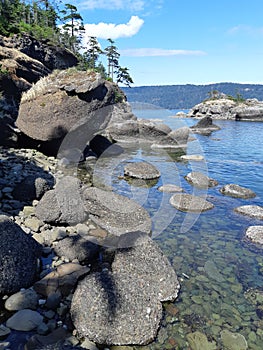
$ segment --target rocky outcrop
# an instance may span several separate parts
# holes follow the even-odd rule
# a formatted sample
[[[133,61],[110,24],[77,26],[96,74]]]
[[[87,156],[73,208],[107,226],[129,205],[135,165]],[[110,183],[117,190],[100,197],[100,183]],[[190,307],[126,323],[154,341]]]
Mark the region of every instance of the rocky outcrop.
[[[204,135],[209,135],[214,131],[220,130],[220,127],[214,124],[212,118],[208,116],[207,116],[203,118],[195,125],[190,127],[191,131],[191,132]]]
[[[67,49],[57,46],[51,45],[48,40],[37,40],[31,36],[26,34],[14,35],[10,37],[6,37],[0,36],[0,45],[8,48],[15,49],[36,60],[40,62],[51,71],[55,69],[66,69],[73,66],[77,65],[78,61],[77,57],[71,52]]]
[[[178,296],[179,284],[175,273],[168,260],[163,254],[158,246],[145,234],[137,233],[135,245],[128,249],[118,249],[110,270],[105,268],[100,272],[93,273],[80,282],[74,294],[71,307],[71,314],[73,322],[78,332],[83,336],[99,344],[118,345],[136,344],[140,345],[147,344],[155,338],[162,316],[162,308],[161,301],[173,300]]]
[[[256,99],[249,99],[242,101],[237,101],[233,99],[225,97],[210,99],[198,104],[191,109],[187,115],[189,117],[194,117],[199,118],[210,117],[213,119],[223,119],[251,121],[263,121],[263,102]]]

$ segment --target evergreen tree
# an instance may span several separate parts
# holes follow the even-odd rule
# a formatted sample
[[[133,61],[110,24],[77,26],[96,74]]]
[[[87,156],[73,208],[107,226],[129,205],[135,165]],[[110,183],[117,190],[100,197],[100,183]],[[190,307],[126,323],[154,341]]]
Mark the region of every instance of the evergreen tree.
[[[103,52],[99,45],[99,44],[96,37],[90,35],[89,40],[87,44],[88,46],[87,52],[86,50],[83,55],[84,55],[85,59],[86,59],[87,67],[88,68],[95,70],[96,68],[98,59],[101,54],[103,54]]]
[[[108,78],[111,78],[113,82],[114,80],[114,75],[119,67],[119,59],[120,55],[117,50],[117,48],[114,44],[114,42],[113,40],[109,38],[108,40],[110,44],[109,46],[105,48],[105,53],[107,57],[108,61]]]
[[[133,81],[128,71],[128,68],[126,67],[119,67],[117,73],[117,83],[122,83],[127,86],[130,87],[130,84],[133,84]]]

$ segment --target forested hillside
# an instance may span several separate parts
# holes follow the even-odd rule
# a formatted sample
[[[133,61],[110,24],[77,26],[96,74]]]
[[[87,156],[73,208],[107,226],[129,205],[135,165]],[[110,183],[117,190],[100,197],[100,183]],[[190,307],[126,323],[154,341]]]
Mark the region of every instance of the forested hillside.
[[[145,86],[129,88],[122,88],[127,96],[129,102],[136,102],[152,104],[167,109],[188,109],[208,98],[215,92],[223,93],[234,97],[251,98],[256,98],[259,100],[263,100],[263,85],[255,84],[220,83],[216,84],[202,85],[194,85],[190,84],[184,85],[151,86]]]

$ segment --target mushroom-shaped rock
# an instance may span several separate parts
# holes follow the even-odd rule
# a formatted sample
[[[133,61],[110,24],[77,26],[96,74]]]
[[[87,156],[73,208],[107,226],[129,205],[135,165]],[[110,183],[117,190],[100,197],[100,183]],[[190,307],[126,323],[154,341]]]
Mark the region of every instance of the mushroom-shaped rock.
[[[206,211],[211,209],[215,206],[213,204],[207,201],[201,197],[188,194],[174,194],[170,199],[170,204],[173,206],[177,209],[184,212],[194,212],[198,213]]]
[[[124,196],[108,191],[93,187],[84,189],[83,194],[83,200],[85,209],[89,214],[90,218],[97,224],[113,235],[118,236],[128,232],[141,231],[150,234],[152,226],[150,217],[147,211],[136,202]]]
[[[133,162],[135,163],[130,163],[124,167],[124,175],[127,176],[140,179],[148,180],[152,179],[159,178],[161,175],[159,171],[156,167],[151,164],[147,162]]]
[[[235,212],[240,214],[248,216],[259,220],[263,220],[263,208],[262,206],[254,205],[243,205],[245,206],[241,206],[234,209]]]
[[[189,183],[198,188],[204,188],[213,187],[218,185],[218,182],[215,180],[207,176],[200,172],[193,171],[185,176],[185,178]]]
[[[220,191],[222,194],[236,198],[243,198],[245,199],[252,198],[256,197],[256,194],[251,190],[247,188],[239,186],[240,185],[234,184],[227,184],[220,189]]]

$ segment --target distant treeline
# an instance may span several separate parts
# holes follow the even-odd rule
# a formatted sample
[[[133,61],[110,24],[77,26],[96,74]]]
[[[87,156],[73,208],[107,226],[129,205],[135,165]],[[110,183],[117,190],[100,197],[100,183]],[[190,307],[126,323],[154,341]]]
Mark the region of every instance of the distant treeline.
[[[263,100],[263,85],[255,84],[222,83],[216,83],[218,84],[200,85],[187,84],[185,85],[175,85],[153,86],[145,86],[128,88],[124,86],[122,89],[125,93],[129,102],[135,102],[151,104],[167,109],[188,109],[210,97],[214,90],[234,97],[239,96],[245,99],[251,98],[255,98],[261,101]]]

